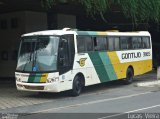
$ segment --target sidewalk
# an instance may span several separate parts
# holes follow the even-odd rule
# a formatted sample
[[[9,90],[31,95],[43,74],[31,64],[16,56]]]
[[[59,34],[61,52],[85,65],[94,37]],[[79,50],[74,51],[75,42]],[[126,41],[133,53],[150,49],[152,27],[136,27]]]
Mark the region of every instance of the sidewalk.
[[[137,83],[136,86],[141,87],[160,87],[160,80],[156,80],[154,81],[149,81]]]
[[[0,89],[0,112],[4,109],[15,107],[26,106],[37,104],[45,103],[46,102],[51,101],[54,99],[50,99],[44,98],[39,96],[38,93],[32,92],[25,92],[19,91],[16,89],[15,80],[5,80],[0,79],[0,86],[1,84]]]

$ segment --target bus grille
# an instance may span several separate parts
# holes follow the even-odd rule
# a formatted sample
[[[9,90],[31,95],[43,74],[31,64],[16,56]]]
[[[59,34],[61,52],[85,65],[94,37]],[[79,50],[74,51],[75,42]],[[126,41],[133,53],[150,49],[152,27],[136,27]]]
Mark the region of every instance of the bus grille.
[[[26,89],[35,90],[44,90],[44,86],[28,86],[24,85],[24,86]]]

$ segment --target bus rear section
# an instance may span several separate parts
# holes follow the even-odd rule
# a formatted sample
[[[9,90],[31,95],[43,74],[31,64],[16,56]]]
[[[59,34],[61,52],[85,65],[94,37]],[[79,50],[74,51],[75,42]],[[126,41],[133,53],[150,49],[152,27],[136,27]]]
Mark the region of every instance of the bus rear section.
[[[79,31],[77,37],[77,46],[78,54],[77,56],[79,60],[80,63],[81,61],[86,62],[85,63],[84,67],[82,64],[82,69],[85,69],[86,71],[85,77],[87,77],[85,81],[86,86],[87,85],[91,85],[110,81],[117,80],[124,80],[125,83],[128,84],[132,83],[133,77],[136,76],[144,74],[152,70],[152,45],[151,38],[149,32],[83,32]]]

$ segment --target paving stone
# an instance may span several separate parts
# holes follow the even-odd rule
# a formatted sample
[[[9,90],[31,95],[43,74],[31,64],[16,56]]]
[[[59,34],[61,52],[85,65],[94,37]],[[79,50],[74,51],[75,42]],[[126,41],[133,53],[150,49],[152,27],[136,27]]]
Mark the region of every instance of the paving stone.
[[[27,106],[37,104],[48,102],[53,100],[48,98],[43,98],[37,97],[37,93],[31,92],[29,92],[17,91],[14,84],[12,83],[14,82],[9,82],[2,84],[2,87],[0,87],[0,110],[6,109],[9,108],[23,106]]]

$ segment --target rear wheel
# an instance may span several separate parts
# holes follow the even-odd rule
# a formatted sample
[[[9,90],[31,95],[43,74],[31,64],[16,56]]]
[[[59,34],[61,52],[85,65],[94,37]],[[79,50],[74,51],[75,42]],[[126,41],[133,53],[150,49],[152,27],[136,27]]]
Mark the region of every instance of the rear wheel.
[[[71,95],[74,96],[79,96],[82,90],[83,85],[82,82],[82,81],[79,76],[77,76],[74,78],[73,85],[71,92]]]
[[[133,69],[132,68],[128,68],[126,74],[126,79],[124,79],[124,83],[127,84],[131,84],[132,83],[134,74],[133,73]]]

